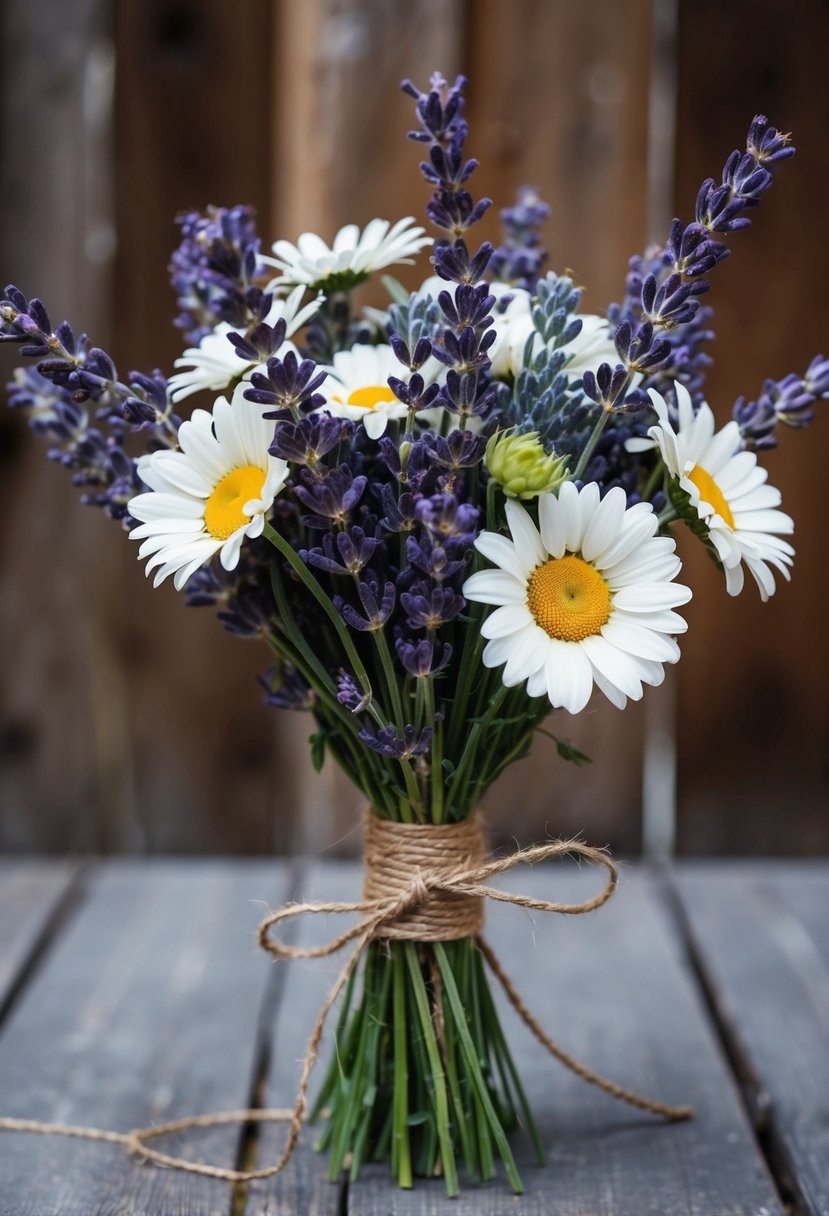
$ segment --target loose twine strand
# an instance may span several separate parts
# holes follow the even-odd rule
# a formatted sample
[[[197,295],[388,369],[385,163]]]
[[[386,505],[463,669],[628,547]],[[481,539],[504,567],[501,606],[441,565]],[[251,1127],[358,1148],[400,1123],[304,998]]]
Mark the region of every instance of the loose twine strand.
[[[492,900],[539,912],[581,916],[605,905],[617,889],[618,869],[607,852],[573,839],[520,849],[507,857],[485,860],[483,829],[478,815],[453,825],[413,825],[381,820],[369,810],[365,817],[365,877],[363,897],[360,901],[291,903],[268,915],[258,927],[259,946],[282,961],[329,957],[351,943],[357,943],[320,1006],[304,1058],[293,1108],[255,1108],[188,1117],[125,1133],[24,1119],[0,1118],[0,1130],[67,1136],[124,1145],[128,1152],[158,1165],[241,1184],[280,1174],[293,1155],[307,1111],[309,1085],[328,1015],[370,941],[377,939],[440,941],[473,937],[513,1008],[532,1034],[563,1067],[617,1099],[672,1122],[693,1117],[691,1106],[672,1106],[641,1095],[598,1074],[574,1058],[542,1029],[505,973],[495,952],[482,936],[484,900]],[[170,1155],[151,1146],[149,1141],[195,1128],[287,1121],[289,1128],[284,1148],[274,1165],[254,1170],[236,1170]],[[554,902],[492,888],[484,882],[519,865],[531,865],[569,855],[604,867],[609,877],[601,893],[578,904]],[[321,946],[293,946],[270,933],[276,924],[304,915],[359,914],[357,923]]]

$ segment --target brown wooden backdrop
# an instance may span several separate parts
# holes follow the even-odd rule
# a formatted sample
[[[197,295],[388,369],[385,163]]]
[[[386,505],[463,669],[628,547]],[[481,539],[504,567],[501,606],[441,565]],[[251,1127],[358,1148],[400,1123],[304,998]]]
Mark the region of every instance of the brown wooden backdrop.
[[[476,186],[506,206],[520,183],[534,183],[554,207],[547,235],[554,268],[572,270],[596,311],[619,296],[628,255],[663,233],[673,212],[688,217],[700,179],[718,169],[758,108],[795,135],[799,150],[715,280],[717,366],[710,378],[710,400],[723,420],[738,392],[756,393],[764,377],[803,369],[813,353],[827,347],[825,202],[829,93],[829,11],[821,0],[796,0],[782,24],[776,0],[592,0],[242,0],[5,0],[0,12],[1,273],[111,346],[122,368],[170,367],[180,348],[164,264],[175,241],[174,215],[184,207],[252,201],[268,240],[312,227],[329,236],[343,222],[421,212],[427,192],[416,171],[417,148],[404,139],[410,111],[396,84],[405,75],[423,84],[433,68],[470,75],[470,149],[483,161]],[[117,528],[77,505],[74,493],[17,417],[0,413],[0,847],[13,850],[103,849],[246,852],[352,846],[357,798],[331,773],[309,774],[305,718],[264,710],[252,679],[267,661],[258,648],[223,635],[208,611],[185,611],[172,587],[152,592]],[[621,714],[606,705],[558,726],[596,759],[588,770],[570,771],[545,740],[492,791],[489,816],[520,836],[584,830],[591,840],[635,852],[641,841],[642,758],[646,737],[664,760],[648,805],[667,838],[671,738],[677,739],[679,845],[685,851],[809,851],[829,848],[826,577],[823,505],[829,422],[823,418],[807,436],[787,435],[768,465],[798,523],[795,582],[764,607],[750,590],[732,602],[698,550],[684,546],[696,590],[683,657],[668,686]],[[15,360],[0,350],[4,379]]]

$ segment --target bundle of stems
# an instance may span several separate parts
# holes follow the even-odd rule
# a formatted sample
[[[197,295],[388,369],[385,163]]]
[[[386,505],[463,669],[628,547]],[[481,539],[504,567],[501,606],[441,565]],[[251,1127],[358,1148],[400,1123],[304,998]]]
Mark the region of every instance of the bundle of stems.
[[[352,974],[336,1029],[335,1052],[311,1117],[327,1119],[317,1147],[330,1150],[329,1175],[333,1181],[347,1167],[353,1180],[367,1161],[390,1161],[392,1176],[402,1188],[412,1187],[414,1175],[443,1176],[448,1197],[458,1194],[460,1163],[470,1179],[485,1182],[493,1177],[500,1158],[514,1192],[521,1193],[522,1184],[507,1137],[522,1123],[532,1137],[539,1166],[545,1160],[534,1118],[503,1032],[476,940],[466,938],[450,942],[374,941],[366,950],[360,997]]]

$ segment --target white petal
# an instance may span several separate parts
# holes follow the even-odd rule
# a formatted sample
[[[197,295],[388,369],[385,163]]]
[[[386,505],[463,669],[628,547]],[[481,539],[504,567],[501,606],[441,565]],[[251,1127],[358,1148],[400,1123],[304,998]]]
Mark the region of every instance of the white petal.
[[[534,619],[525,603],[516,603],[502,606],[498,608],[486,618],[481,627],[481,633],[483,637],[489,639],[512,634],[534,623]]]
[[[545,665],[548,696],[553,707],[561,707],[573,714],[580,712],[588,702],[593,688],[592,667],[586,654],[578,643],[571,643],[550,639],[550,648]]]
[[[523,580],[519,581],[511,575],[499,570],[485,570],[472,574],[465,582],[461,591],[467,599],[485,604],[500,605],[526,603],[526,586]]]
[[[507,498],[505,506],[507,521],[516,549],[524,559],[527,565],[528,572],[546,560],[548,555],[542,543],[541,538],[528,512],[514,500]]]
[[[492,532],[482,532],[475,541],[475,548],[490,561],[519,580],[526,581],[535,564],[524,553],[520,552],[512,542],[502,535]]]

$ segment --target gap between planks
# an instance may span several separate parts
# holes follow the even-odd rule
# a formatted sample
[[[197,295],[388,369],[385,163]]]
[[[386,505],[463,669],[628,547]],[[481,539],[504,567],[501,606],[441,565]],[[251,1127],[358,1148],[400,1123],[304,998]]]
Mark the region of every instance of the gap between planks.
[[[706,963],[704,952],[692,929],[675,868],[669,863],[655,867],[655,886],[660,892],[669,915],[673,919],[679,939],[685,947],[688,962],[708,1014],[712,1029],[736,1081],[736,1087],[759,1152],[762,1156],[785,1211],[795,1216],[808,1211],[799,1201],[791,1182],[792,1172],[787,1152],[772,1115],[770,1094],[741,1042],[735,1027],[723,1013],[715,982]]]

